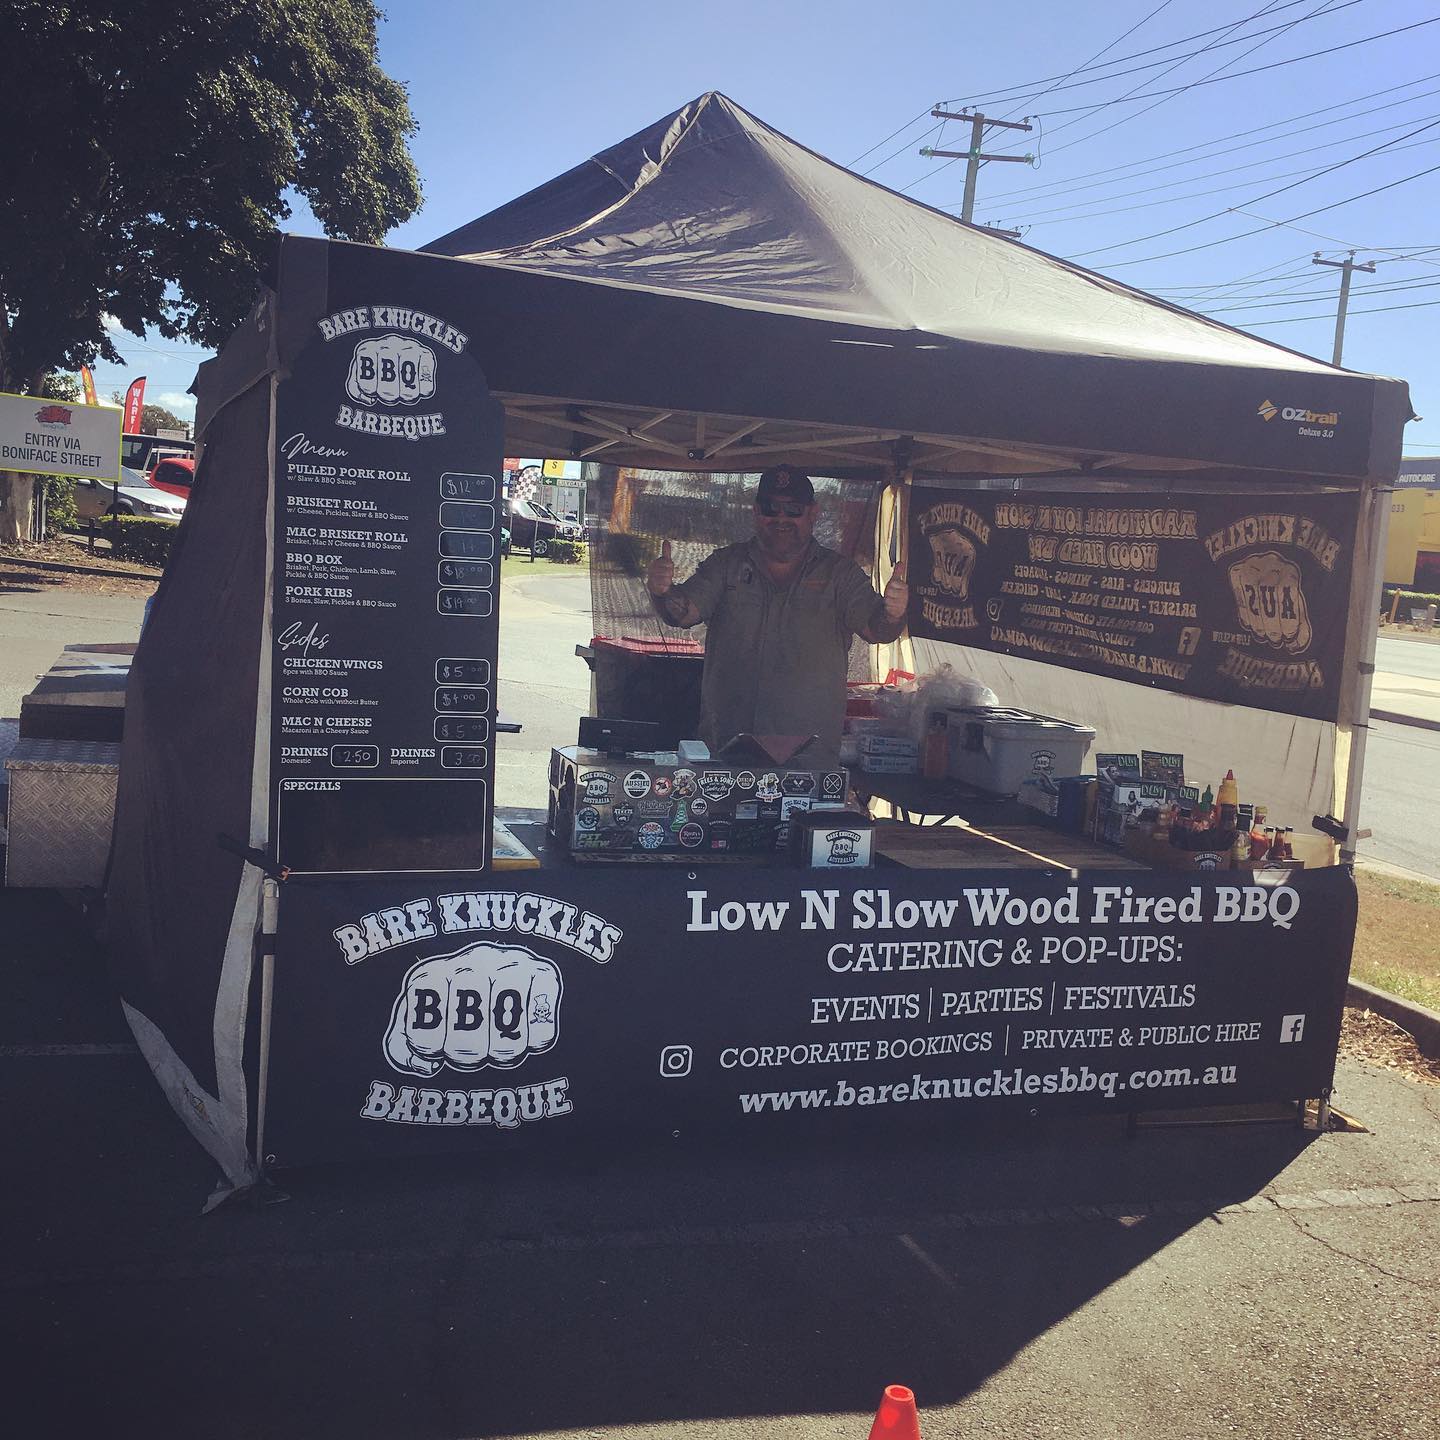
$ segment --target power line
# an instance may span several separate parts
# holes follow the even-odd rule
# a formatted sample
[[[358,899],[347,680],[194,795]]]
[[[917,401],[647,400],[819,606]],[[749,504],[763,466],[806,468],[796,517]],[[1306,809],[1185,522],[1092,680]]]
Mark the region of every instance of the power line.
[[[1259,134],[1293,122],[1339,109],[1346,109],[1382,94],[1393,95],[1396,89],[1404,89],[1440,78],[1440,71],[1389,89],[1374,92],[1265,125],[1256,127],[1137,161],[1092,172],[1067,180],[1017,188],[998,197],[1002,200],[1035,195],[1047,191],[1089,188],[1084,182],[1197,150],[1202,150]],[[1285,132],[1271,138],[1277,140],[1342,123],[1411,103],[1440,93],[1439,89],[1384,104],[1356,114]],[[1215,158],[1211,156],[1197,156],[1191,160],[1140,171],[1129,179]]]
[[[1076,69],[1058,76],[1047,77],[1005,88],[996,92],[986,92],[977,96],[957,96],[938,103],[948,105],[969,103],[973,105],[1007,103],[1018,96],[1021,104],[1027,103],[1027,98],[1033,95],[1035,88],[1053,81],[1056,86],[1078,73],[1084,73],[1093,63],[1094,59],[1107,52],[1103,50]],[[1267,14],[1278,14],[1285,10],[1308,2],[1308,0],[1286,0],[1286,3],[1272,6],[1268,5],[1245,20],[1223,24],[1173,41],[1124,56],[1118,57],[1101,68],[1105,68],[1166,50],[1172,50],[1182,45],[1216,34],[1228,33],[1241,25]],[[1255,37],[1257,31],[1248,36],[1241,36],[1227,43],[1238,44]],[[1138,24],[1106,48],[1107,50],[1138,28]],[[1160,11],[1158,9],[1139,22],[1141,26]],[[1145,68],[1166,64],[1169,60],[1160,60]],[[1203,53],[1203,49],[1182,58],[1192,58],[1196,54]],[[1112,74],[1101,79],[1112,79],[1120,77]]]
[[[1160,78],[1183,65],[1193,58],[1195,58],[1195,54],[1201,54],[1225,42],[1216,41],[1204,47],[1200,51],[1168,61],[1154,62],[1156,64],[1164,64],[1168,67],[1161,71],[1159,76],[1151,77],[1152,80]],[[1253,20],[1276,8],[1277,0],[1267,0],[1267,3],[1258,11],[1249,16],[1244,19],[1231,23],[1228,27],[1220,27],[1223,34],[1227,33],[1248,24]],[[1324,0],[1322,6],[1310,16],[1301,17],[1295,21],[1289,22],[1286,26],[1278,27],[1281,31],[1291,28],[1295,25],[1301,23],[1305,19],[1311,18],[1316,14],[1330,6],[1335,4],[1337,0]],[[941,170],[945,169],[946,165],[942,165],[936,170],[932,170],[926,175],[918,177],[902,188],[902,193],[912,190],[917,185],[924,179],[931,178]],[[1359,3],[1359,0],[1344,0],[1344,8],[1348,8],[1350,4]],[[990,158],[1006,159],[1011,158],[1002,152],[998,155]],[[1136,87],[1136,90],[1143,88],[1144,85],[1151,83],[1151,80],[1146,80]],[[1234,61],[1228,63],[1238,63],[1238,59],[1252,52],[1248,50]],[[1240,37],[1241,41],[1255,38],[1253,34],[1248,36]],[[1156,106],[1164,102],[1163,98],[1155,101]],[[1154,68],[1154,65],[1148,65],[1143,67],[1137,67],[1147,69]],[[1097,83],[1093,81],[1078,82],[1085,84]],[[1269,40],[1261,40],[1258,44],[1266,44]],[[1108,79],[1118,78],[1118,76],[1104,77]],[[1104,102],[1105,105],[1119,102]],[[1288,4],[1278,8],[1289,8]],[[1059,86],[1054,88],[1068,88],[1070,87]],[[1221,66],[1221,71],[1229,66]],[[1255,45],[1252,49],[1259,48],[1259,45]],[[1061,129],[1068,128],[1067,126],[1060,126]],[[1218,70],[1210,74],[1218,74]],[[1116,123],[1126,123],[1124,120]],[[1118,72],[1122,74],[1132,72]],[[1093,105],[1090,109],[1096,109]],[[1155,108],[1154,105],[1148,108]],[[1113,126],[1105,128],[1115,128]],[[1068,146],[1060,148],[1070,148]],[[1120,99],[1129,98],[1128,96]],[[1141,114],[1146,113],[1142,110]],[[1129,93],[1133,95],[1134,91]],[[1070,113],[1062,111],[1061,113]],[[1072,124],[1079,122],[1070,122]]]
[[[861,160],[921,120],[928,117],[930,113],[929,106],[919,114],[884,138],[871,146],[849,162],[847,167],[852,169]]]
[[[1163,95],[1178,94],[1190,89],[1270,71],[1354,48],[1440,22],[1440,15],[1431,18],[1324,49],[1311,51],[1303,55],[1223,76],[1195,81],[1167,92],[1154,92],[1050,112],[1051,116],[1104,109],[1125,99],[1151,99]]]
[[[1436,119],[1394,140],[1385,142],[1366,151],[1321,169],[1304,179],[1295,181],[1259,196],[1253,197],[1246,203],[1258,203],[1290,190],[1322,176],[1333,172],[1388,149],[1440,125],[1440,119]],[[1203,224],[1215,219],[1224,217],[1229,211],[1223,210],[1201,218],[1133,239],[1081,252],[1070,258],[1077,259],[1132,245],[1139,244]],[[1308,212],[1312,214],[1321,212],[1317,211]],[[1295,219],[1304,218],[1298,215]]]
[[[1059,153],[1076,145],[1095,138],[1119,126],[1130,122],[1198,86],[1210,83],[1223,76],[1224,72],[1275,38],[1275,34],[1268,34],[1242,53],[1201,77],[1188,83],[1173,93],[1161,93],[1154,99],[1154,103],[1131,115],[1123,117],[1084,136],[1079,137],[1058,148],[1055,153]],[[1315,10],[1279,28],[1280,33],[1284,33],[1298,25],[1325,13],[1330,13],[1330,7],[1334,4],[1334,0],[1326,0]],[[1139,94],[1151,81],[1145,81],[1110,104],[1119,103],[1134,98],[1148,98],[1157,92],[1148,92],[1144,95]],[[1057,128],[1063,130],[1081,122],[1079,117]],[[1181,61],[1163,72],[1154,79],[1158,79],[1176,69]],[[1250,18],[1257,18],[1271,8],[1267,5],[1265,9]],[[1218,48],[1223,42],[1215,42],[1215,46],[1205,49]],[[1240,38],[1248,40],[1255,37],[1251,35]]]
[[[1072,79],[1073,75],[1084,73],[1102,56],[1166,9],[1173,0],[1162,0],[1162,3],[1110,43],[1081,64],[1058,79],[1031,99],[1023,100],[1009,111],[1007,117],[1026,104],[1030,104],[1047,94],[1058,88],[1062,88],[1061,81]],[[1109,63],[1114,64],[1124,63],[1122,59]],[[1303,0],[1293,0],[1293,3],[1303,3]],[[1081,83],[1098,83],[1093,80]],[[1171,42],[1175,44],[1186,42]]]
[[[1265,158],[1239,165],[1232,165],[1170,181],[1152,182],[1141,189],[1096,196],[1093,200],[1075,199],[1062,199],[1062,204],[1049,211],[1036,211],[1023,208],[1026,204],[1036,204],[1038,197],[1027,202],[1023,201],[1019,215],[1039,215],[1059,213],[1082,205],[1104,204],[1138,195],[1151,193],[1155,190],[1188,184],[1278,162],[1282,160],[1333,148],[1332,140],[1286,152],[1269,155]],[[1361,139],[1403,128],[1413,120],[1401,120],[1364,132],[1348,135],[1351,140]],[[1154,171],[1143,171],[1115,183],[1124,183],[1170,169],[1182,168],[1177,165],[1156,167]],[[1358,115],[1335,119],[1303,130],[1329,128],[1335,125],[1349,122],[1362,117]],[[1201,163],[1219,157],[1205,156],[1186,161],[1182,165]],[[1421,96],[1410,97],[1416,100],[1440,94],[1440,87]],[[1069,188],[1084,190],[1092,190],[1097,187],[1077,185]],[[1038,202],[1046,203],[1061,196],[1051,195]],[[1016,192],[1001,198],[1012,198]],[[1278,135],[1276,141],[1287,137]],[[1386,105],[1378,109],[1394,108]],[[1304,130],[1290,133],[1298,134]],[[1421,118],[1429,119],[1434,115]]]
[[[1333,314],[1323,312],[1315,315],[1298,317],[1289,317],[1276,320],[1248,322],[1246,326],[1237,326],[1234,328],[1253,328],[1298,323],[1314,320],[1333,320]],[[1440,305],[1440,300],[1393,306],[1371,307],[1361,310],[1350,310],[1350,314],[1384,313],[1421,308],[1429,308]]]
[[[1273,299],[1265,296],[1248,297],[1233,305],[1228,305],[1217,308],[1206,308],[1205,313],[1211,315],[1238,313],[1248,311],[1266,311],[1277,308],[1312,304],[1319,300],[1333,299],[1333,290],[1312,290],[1294,298]],[[1440,280],[1424,280],[1385,285],[1372,285],[1356,288],[1351,292],[1357,296],[1365,296],[1440,287]]]
[[[1253,236],[1278,227],[1291,227],[1293,221],[1309,217],[1371,196],[1434,173],[1440,169],[1437,165],[1366,192],[1346,198],[1301,214],[1286,221],[1270,221],[1259,228],[1236,235],[1162,254],[1130,261],[1114,262],[1109,268],[1121,268],[1179,255],[1192,253]]]
[[[1111,202],[1133,195],[1151,193],[1147,189],[1084,202],[1084,208],[1089,212],[1096,206],[1107,207],[1093,213],[1070,213],[1079,207],[1071,205],[1058,207],[1049,211],[1022,211],[1017,214],[1006,212],[1011,220],[1045,220],[1049,224],[1060,224],[1115,215],[1177,203],[1297,175],[1317,175],[1325,172],[1312,167],[1302,168],[1262,178],[1256,178],[1123,207],[1114,207]],[[1277,156],[1266,160],[1220,170],[1204,176],[1193,176],[1190,180],[1204,179],[1271,164],[1284,157]],[[1399,128],[1399,126],[1387,126],[1349,138],[1360,139]],[[1396,152],[1435,143],[1435,137],[1408,145],[1399,145]],[[1305,154],[1334,148],[1328,144],[1290,153]],[[1176,181],[1153,188],[1168,188],[1172,185],[1184,185],[1190,181]]]

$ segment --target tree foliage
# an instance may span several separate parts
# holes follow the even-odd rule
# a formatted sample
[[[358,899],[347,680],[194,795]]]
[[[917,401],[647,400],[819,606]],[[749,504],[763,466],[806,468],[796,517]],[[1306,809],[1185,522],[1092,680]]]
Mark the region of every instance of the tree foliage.
[[[285,192],[299,192],[330,235],[373,243],[417,209],[421,190],[406,144],[414,129],[405,88],[380,70],[376,50],[377,13],[371,0],[208,0],[202,5],[176,5],[173,0],[9,0],[0,53],[0,133],[5,136],[4,224],[0,226],[0,389],[34,393],[45,373],[101,359],[123,361],[102,321],[108,311],[134,334],[151,329],[216,347],[245,313],[279,228],[291,212]]]
[[[164,407],[146,402],[142,407],[140,433],[147,434],[156,434],[161,429],[188,429],[188,423]],[[118,390],[111,393],[111,400],[116,405],[124,405],[124,393]]]

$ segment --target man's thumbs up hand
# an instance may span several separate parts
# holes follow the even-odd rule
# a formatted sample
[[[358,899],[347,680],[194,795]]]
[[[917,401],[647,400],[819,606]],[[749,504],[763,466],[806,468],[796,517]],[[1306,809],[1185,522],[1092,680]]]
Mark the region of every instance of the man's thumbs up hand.
[[[892,622],[901,619],[908,609],[909,592],[906,580],[906,564],[902,561],[896,565],[884,590],[885,616]]]
[[[675,569],[671,549],[671,542],[667,539],[663,541],[661,553],[650,565],[647,576],[647,587],[652,595],[661,596],[667,593],[673,584]]]

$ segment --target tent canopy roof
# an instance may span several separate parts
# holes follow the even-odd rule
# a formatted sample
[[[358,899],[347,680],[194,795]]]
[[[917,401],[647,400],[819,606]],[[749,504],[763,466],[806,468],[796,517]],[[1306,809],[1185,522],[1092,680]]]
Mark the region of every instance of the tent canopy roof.
[[[423,247],[426,251],[531,273],[884,330],[899,330],[1033,351],[1237,365],[1323,374],[1331,367],[1176,307],[916,202],[826,160],[775,130],[718,92],[711,92],[555,179]]]
[[[469,327],[474,353],[507,413],[507,451],[676,470],[751,471],[783,459],[832,473],[884,474],[897,464],[937,478],[1081,474],[1118,480],[1188,473],[1246,484],[1315,477],[1345,485],[1393,478],[1410,403],[1404,383],[1346,372],[1186,311],[898,195],[818,156],[713,91],[535,190],[436,240],[418,255],[383,251],[438,308]],[[378,260],[373,249],[287,239],[290,271],[335,294]]]

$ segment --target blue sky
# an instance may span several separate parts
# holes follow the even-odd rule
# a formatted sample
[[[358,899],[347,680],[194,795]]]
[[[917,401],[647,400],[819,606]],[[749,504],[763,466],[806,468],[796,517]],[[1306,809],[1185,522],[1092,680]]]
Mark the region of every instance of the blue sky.
[[[1356,274],[1342,362],[1349,368],[1405,377],[1422,420],[1408,427],[1406,452],[1440,454],[1440,182],[1440,126],[1440,24],[1433,0],[1113,0],[1033,0],[1024,9],[976,3],[737,0],[701,14],[673,4],[589,5],[566,0],[516,7],[448,0],[396,0],[380,32],[381,63],[408,87],[420,129],[412,147],[427,196],[421,213],[391,234],[388,243],[413,249],[561,172],[709,89],[720,89],[783,133],[900,191],[958,214],[964,166],[919,157],[921,144],[956,149],[968,127],[929,118],[937,100],[1009,117],[1039,116],[1032,135],[992,131],[986,148],[1036,151],[1040,165],[994,164],[981,169],[976,220],[1025,228],[1024,241],[1303,352],[1330,359],[1339,271],[1310,264],[1313,252],[1377,263],[1375,275]],[[120,338],[129,363],[96,370],[102,395],[147,372],[147,398],[181,412],[199,351],[156,337]],[[1127,91],[1160,92],[1210,78],[1182,94],[1121,102]],[[289,229],[321,233],[301,206]]]

